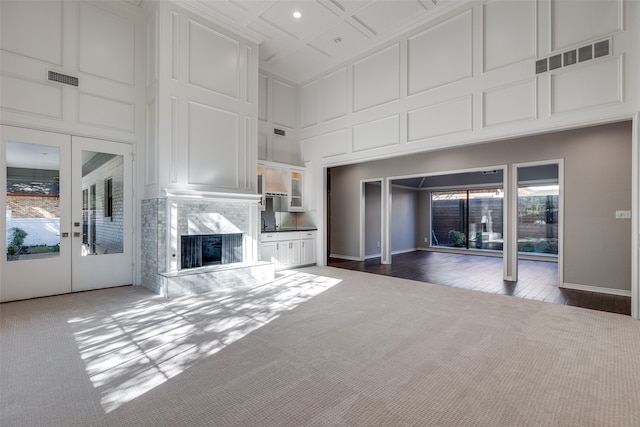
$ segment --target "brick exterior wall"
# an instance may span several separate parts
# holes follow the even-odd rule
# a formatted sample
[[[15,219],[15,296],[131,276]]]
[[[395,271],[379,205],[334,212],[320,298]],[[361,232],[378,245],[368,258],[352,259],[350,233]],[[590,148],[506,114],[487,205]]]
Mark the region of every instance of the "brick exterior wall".
[[[60,210],[59,195],[21,195],[7,194],[7,210],[10,210],[12,218],[60,218]]]

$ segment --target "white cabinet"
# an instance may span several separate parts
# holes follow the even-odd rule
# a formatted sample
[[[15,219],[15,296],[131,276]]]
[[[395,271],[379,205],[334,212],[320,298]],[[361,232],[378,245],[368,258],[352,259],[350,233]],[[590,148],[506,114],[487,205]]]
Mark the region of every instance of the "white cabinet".
[[[289,203],[289,211],[304,211],[303,198],[303,170],[293,170],[293,168],[290,172],[290,180]]]
[[[293,168],[287,165],[267,162],[260,162],[257,167],[258,193],[262,195],[260,209],[265,211],[265,194],[275,194],[286,195],[287,199],[287,204],[286,211],[296,212],[300,212],[304,211],[304,169],[298,168]]]
[[[289,240],[287,241],[278,242],[278,262],[276,268],[279,269],[284,269],[301,265],[300,262],[300,240]]]
[[[301,265],[307,265],[316,264],[317,260],[316,255],[316,241],[315,237],[313,238],[307,238],[301,240]]]
[[[294,232],[287,232],[265,233],[261,234],[261,260],[274,263],[276,270],[280,270],[305,265],[316,264],[316,253],[315,246],[316,236],[316,231],[306,231],[300,232],[296,231]]]

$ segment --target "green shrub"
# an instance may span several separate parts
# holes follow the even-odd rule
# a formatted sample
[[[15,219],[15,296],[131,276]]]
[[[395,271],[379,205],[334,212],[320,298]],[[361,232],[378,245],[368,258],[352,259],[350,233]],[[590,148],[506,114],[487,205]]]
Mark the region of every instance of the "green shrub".
[[[452,241],[454,247],[464,247],[466,244],[466,238],[465,234],[459,231],[455,230],[450,230],[448,234],[449,237]]]

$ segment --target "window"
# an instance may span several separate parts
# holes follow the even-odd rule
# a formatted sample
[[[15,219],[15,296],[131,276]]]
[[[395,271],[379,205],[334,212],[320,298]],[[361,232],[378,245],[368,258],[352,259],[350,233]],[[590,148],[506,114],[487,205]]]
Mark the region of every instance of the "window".
[[[104,205],[104,217],[112,218],[113,214],[113,180],[114,179],[110,178],[105,180],[104,189],[104,194],[105,198]]]
[[[492,188],[488,189],[482,189],[447,191],[435,191],[431,193],[431,223],[432,227],[431,240],[431,246],[438,247],[451,247],[465,249],[478,249],[502,251],[503,247],[503,205],[504,193],[501,188]]]

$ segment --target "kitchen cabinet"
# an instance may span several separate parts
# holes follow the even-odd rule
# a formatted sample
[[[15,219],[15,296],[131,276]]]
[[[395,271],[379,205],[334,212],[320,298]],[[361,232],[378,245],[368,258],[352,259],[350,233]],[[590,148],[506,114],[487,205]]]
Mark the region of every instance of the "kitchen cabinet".
[[[302,265],[311,265],[317,263],[316,250],[316,231],[310,231],[306,232],[301,232],[301,248],[300,252],[301,256],[301,260],[300,261]]]
[[[293,168],[290,172],[290,180],[289,203],[289,211],[303,211],[303,171],[299,170],[293,170]]]
[[[261,260],[274,263],[276,270],[280,270],[290,268],[306,265],[311,265],[316,263],[316,253],[315,249],[316,235],[316,230],[310,231],[293,231],[269,233],[262,233],[260,246],[261,256]]]
[[[266,204],[265,196],[269,194],[284,195],[287,199],[287,207],[283,206],[284,211],[299,212],[304,211],[304,169],[291,167],[286,165],[266,162],[260,162],[257,168],[257,191],[262,197],[260,204],[260,210],[265,210]]]

